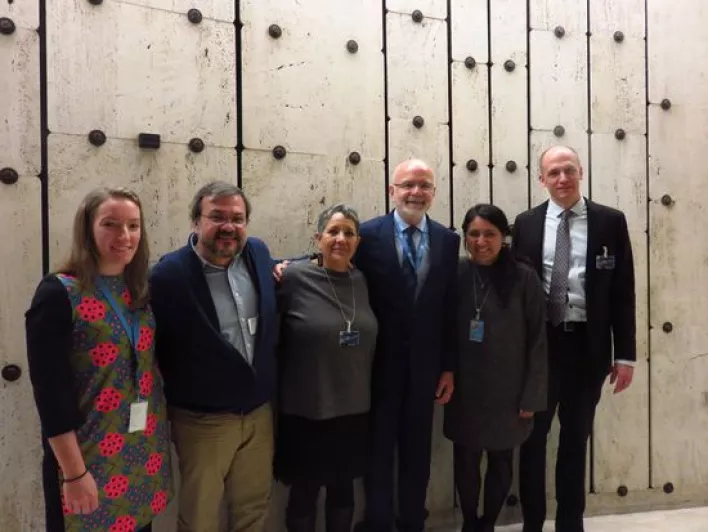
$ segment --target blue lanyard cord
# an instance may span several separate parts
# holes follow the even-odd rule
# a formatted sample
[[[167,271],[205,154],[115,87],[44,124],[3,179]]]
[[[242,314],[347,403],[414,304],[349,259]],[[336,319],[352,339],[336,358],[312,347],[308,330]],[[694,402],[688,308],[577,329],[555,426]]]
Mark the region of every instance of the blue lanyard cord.
[[[407,238],[404,231],[401,231],[399,227],[397,230],[397,236],[401,244],[403,255],[411,264],[414,268],[416,272],[419,271],[421,265],[427,248],[427,232],[420,231],[420,241],[417,250],[417,254],[415,262],[414,262],[411,250],[409,249]]]
[[[95,282],[98,289],[108,302],[119,319],[131,346],[131,352],[135,359],[136,367],[136,392],[140,398],[140,388],[138,374],[139,359],[137,349],[137,345],[139,337],[140,325],[140,320],[137,316],[133,316],[129,324],[125,314],[114,298],[110,290],[103,279],[97,278]]]

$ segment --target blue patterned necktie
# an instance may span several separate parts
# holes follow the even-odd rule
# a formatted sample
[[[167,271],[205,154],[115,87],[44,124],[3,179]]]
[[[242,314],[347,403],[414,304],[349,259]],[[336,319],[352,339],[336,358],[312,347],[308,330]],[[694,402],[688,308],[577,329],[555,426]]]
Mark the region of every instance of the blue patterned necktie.
[[[402,258],[403,260],[402,267],[407,289],[410,292],[415,300],[417,285],[417,272],[414,264],[417,264],[417,251],[413,237],[414,234],[418,231],[417,227],[412,225],[404,230],[408,247],[410,254],[410,259],[404,252]]]
[[[553,326],[557,326],[564,321],[566,306],[568,298],[568,278],[570,266],[571,246],[569,224],[569,220],[573,213],[569,210],[565,210],[562,214],[557,230],[556,238],[555,255],[549,291],[548,304],[548,316],[549,320]]]

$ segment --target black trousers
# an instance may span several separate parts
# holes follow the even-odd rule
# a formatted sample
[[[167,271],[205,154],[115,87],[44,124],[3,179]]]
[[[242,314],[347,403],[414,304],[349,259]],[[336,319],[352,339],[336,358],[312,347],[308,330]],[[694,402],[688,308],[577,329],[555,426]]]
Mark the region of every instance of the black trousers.
[[[549,382],[548,407],[546,411],[536,413],[533,430],[529,439],[521,446],[519,470],[520,496],[524,521],[523,532],[541,532],[546,516],[546,455],[547,437],[557,408],[560,425],[560,434],[555,471],[557,511],[556,516],[556,532],[582,532],[585,507],[585,494],[587,442],[592,428],[596,408],[606,376],[592,359],[593,354],[586,351],[585,325],[580,325],[573,331],[564,331],[562,325],[555,328],[548,325],[549,356]]]
[[[390,531],[394,523],[394,510],[393,505],[395,452],[398,451],[398,520],[396,524],[399,532],[423,532],[426,515],[425,504],[430,473],[431,448],[433,413],[433,394],[418,393],[392,394],[374,399],[371,414],[371,442],[368,468],[365,478],[366,510],[363,528],[370,532]]]
[[[287,513],[288,517],[309,517],[316,514],[317,500],[321,487],[318,483],[312,482],[300,481],[295,482],[291,485],[287,509]],[[354,504],[353,481],[343,481],[335,484],[329,484],[325,486],[326,492],[326,509],[342,508],[346,509],[353,508]]]
[[[480,468],[483,450],[469,449],[455,442],[454,447],[454,479],[464,520],[463,532],[469,530],[492,531],[511,487],[513,475],[513,449],[494,451],[487,451],[487,469],[484,481],[484,495],[483,514],[480,519],[477,512],[481,488],[481,479]]]

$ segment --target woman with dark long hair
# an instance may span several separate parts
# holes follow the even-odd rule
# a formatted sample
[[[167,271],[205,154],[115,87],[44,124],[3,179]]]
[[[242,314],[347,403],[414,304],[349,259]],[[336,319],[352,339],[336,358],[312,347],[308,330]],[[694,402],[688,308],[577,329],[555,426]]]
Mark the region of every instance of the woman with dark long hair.
[[[510,230],[507,219],[501,208],[488,204],[477,204],[466,213],[462,226],[467,257],[461,259],[458,271],[458,370],[455,375],[455,392],[445,411],[444,433],[454,444],[454,475],[464,521],[463,532],[493,532],[494,526],[512,482],[513,449],[519,445],[531,434],[534,412],[544,410],[546,404],[547,354],[545,323],[545,298],[540,281],[532,268],[515,257],[504,241]],[[483,452],[487,454],[487,470],[484,487],[484,509],[482,517],[478,517],[477,510],[481,488],[480,465]]]
[[[173,492],[165,403],[161,377],[154,358],[154,318],[148,303],[147,279],[149,251],[140,199],[130,190],[100,188],[89,193],[78,208],[74,221],[72,246],[68,260],[39,284],[26,317],[26,337],[30,375],[41,424],[44,447],[43,475],[48,532],[150,530],[152,519],[164,509]]]

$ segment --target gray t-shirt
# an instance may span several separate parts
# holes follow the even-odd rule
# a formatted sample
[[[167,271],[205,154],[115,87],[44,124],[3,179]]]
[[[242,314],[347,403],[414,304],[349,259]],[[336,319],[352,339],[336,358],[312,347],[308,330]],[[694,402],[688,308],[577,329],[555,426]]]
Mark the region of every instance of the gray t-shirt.
[[[371,384],[371,371],[378,328],[377,321],[370,307],[366,282],[361,271],[339,272],[325,269],[311,263],[295,263],[286,269],[278,289],[278,303],[281,320],[279,350],[280,380],[280,410],[284,413],[319,420],[367,412],[370,408]],[[340,331],[346,331],[346,320],[352,320],[351,331],[358,331],[358,345],[340,346]]]

